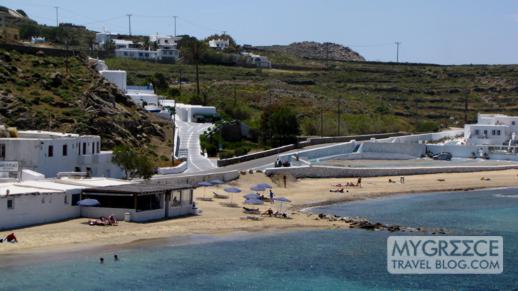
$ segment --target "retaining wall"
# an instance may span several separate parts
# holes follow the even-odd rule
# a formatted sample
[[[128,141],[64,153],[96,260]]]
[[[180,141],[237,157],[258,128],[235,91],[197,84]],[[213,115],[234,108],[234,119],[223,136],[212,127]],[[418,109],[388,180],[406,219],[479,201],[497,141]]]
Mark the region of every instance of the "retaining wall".
[[[363,177],[394,176],[419,175],[424,174],[449,173],[471,172],[504,170],[511,169],[518,169],[518,165],[505,165],[501,166],[461,166],[439,167],[417,167],[395,168],[350,168],[323,166],[307,166],[283,168],[270,168],[265,170],[265,174],[268,176],[277,175],[288,175],[293,176],[296,178],[340,178]]]
[[[168,183],[185,184],[194,185],[199,182],[212,180],[219,179],[225,182],[231,181],[239,178],[240,174],[239,171],[229,171],[225,172],[206,174],[194,174],[186,175],[188,174],[183,174],[179,176],[154,176],[150,182],[150,183],[161,184],[170,184]]]
[[[185,161],[175,167],[162,167],[157,169],[158,174],[163,175],[172,174],[176,174],[183,173],[187,168],[187,162]]]

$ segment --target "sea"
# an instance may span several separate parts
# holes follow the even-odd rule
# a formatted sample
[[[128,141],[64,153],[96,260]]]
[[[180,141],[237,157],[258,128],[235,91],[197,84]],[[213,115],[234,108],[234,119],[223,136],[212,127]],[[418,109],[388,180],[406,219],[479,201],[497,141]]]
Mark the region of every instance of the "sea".
[[[399,195],[383,198],[365,200],[314,208],[307,211],[345,216],[361,216],[373,221],[412,227],[445,228],[449,235],[493,235],[504,236],[504,271],[500,275],[395,275],[388,273],[386,267],[387,237],[395,234],[384,231],[352,230],[337,229],[292,231],[280,233],[256,234],[237,234],[222,238],[192,237],[181,243],[167,240],[157,243],[137,245],[118,250],[80,251],[58,258],[41,259],[27,262],[3,264],[0,257],[0,290],[7,290],[509,290],[518,288],[518,189],[508,188],[503,189]],[[113,259],[115,251],[119,257],[118,262]],[[105,258],[104,264],[99,263],[100,256]]]

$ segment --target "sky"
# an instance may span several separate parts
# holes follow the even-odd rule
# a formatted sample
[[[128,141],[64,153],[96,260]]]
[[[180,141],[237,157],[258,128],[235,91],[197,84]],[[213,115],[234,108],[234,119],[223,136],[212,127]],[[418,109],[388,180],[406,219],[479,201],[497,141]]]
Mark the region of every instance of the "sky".
[[[334,42],[347,46],[363,55],[368,61],[396,61],[396,41],[401,42],[399,53],[400,61],[445,64],[518,64],[518,1],[508,0],[488,1],[476,0],[348,0],[189,0],[148,0],[144,1],[116,0],[0,0],[0,5],[15,9],[22,9],[32,18],[42,24],[56,25],[55,5],[59,7],[59,22],[67,22],[84,25],[93,30],[120,33],[128,33],[128,14],[131,14],[132,34],[174,34],[173,15],[177,16],[177,34],[187,34],[202,38],[225,31],[240,44],[262,45],[287,44],[298,41]]]

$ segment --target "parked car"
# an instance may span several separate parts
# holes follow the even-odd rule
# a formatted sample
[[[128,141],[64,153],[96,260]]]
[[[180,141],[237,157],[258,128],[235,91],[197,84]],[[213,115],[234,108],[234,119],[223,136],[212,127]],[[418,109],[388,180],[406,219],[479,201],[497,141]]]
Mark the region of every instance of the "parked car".
[[[452,154],[448,152],[441,152],[441,153],[434,155],[433,158],[435,160],[443,160],[450,161],[452,158]]]

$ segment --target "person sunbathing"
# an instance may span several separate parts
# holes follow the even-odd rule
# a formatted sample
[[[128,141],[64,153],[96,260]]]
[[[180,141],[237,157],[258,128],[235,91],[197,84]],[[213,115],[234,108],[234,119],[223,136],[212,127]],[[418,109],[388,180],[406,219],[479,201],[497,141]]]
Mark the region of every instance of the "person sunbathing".
[[[12,234],[7,235],[4,240],[4,241],[12,243],[16,243],[18,242],[17,238],[14,233],[10,233]]]
[[[330,189],[330,192],[339,193],[344,193],[344,189],[342,188],[338,189]]]
[[[113,226],[116,226],[118,224],[117,220],[114,215],[110,215],[108,218],[109,224]]]

